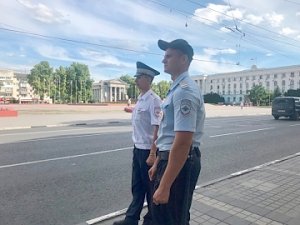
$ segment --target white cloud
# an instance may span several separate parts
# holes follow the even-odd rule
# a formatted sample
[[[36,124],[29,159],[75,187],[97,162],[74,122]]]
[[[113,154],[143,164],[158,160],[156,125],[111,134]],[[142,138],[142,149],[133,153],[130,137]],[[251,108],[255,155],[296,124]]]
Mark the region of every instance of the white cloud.
[[[289,27],[285,27],[281,29],[280,34],[288,36],[289,35],[293,34],[298,33],[298,31],[290,28]]]
[[[245,21],[252,24],[257,25],[263,22],[264,20],[262,16],[258,16],[251,14],[247,15],[246,14]]]
[[[192,62],[190,70],[192,75],[211,74],[229,72],[234,71],[241,70],[241,67],[236,65],[233,62],[225,60],[224,59],[219,61],[219,63],[217,62],[213,62],[214,60],[208,55],[195,55],[195,59],[196,58],[200,60],[195,60]]]
[[[275,13],[275,12],[270,13],[272,14],[268,13],[264,16],[265,20],[269,22],[272,27],[279,27],[282,23],[284,19],[284,16],[280,14]]]
[[[226,13],[230,8],[230,7],[225,5],[207,4],[209,5],[205,8],[200,8],[195,10],[195,19],[205,24],[208,24],[219,23],[223,21]]]
[[[30,10],[29,15],[32,15],[34,19],[35,19],[42,22],[51,24],[54,23],[65,23],[69,21],[58,11],[53,9],[52,9],[45,5],[40,3],[34,4],[30,1],[26,0],[16,0],[22,5]]]
[[[80,52],[80,53],[85,59],[85,60],[89,61],[89,60],[94,62],[95,66],[104,68],[108,67],[117,68],[124,68],[122,69],[129,68],[134,68],[135,66],[135,64],[123,62],[116,57],[109,54],[101,53],[94,51],[83,49]]]
[[[237,53],[236,50],[232,49],[217,49],[207,48],[203,50],[206,55],[213,56],[223,54],[235,54]]]
[[[296,15],[298,18],[300,16],[300,12],[297,12]]]
[[[68,61],[72,61],[73,59],[69,57],[68,53],[64,48],[60,47],[56,47],[49,45],[41,45],[41,44],[36,47],[36,51],[42,56],[51,59],[61,60]]]
[[[271,53],[267,53],[266,56],[269,57],[273,56],[273,54]]]

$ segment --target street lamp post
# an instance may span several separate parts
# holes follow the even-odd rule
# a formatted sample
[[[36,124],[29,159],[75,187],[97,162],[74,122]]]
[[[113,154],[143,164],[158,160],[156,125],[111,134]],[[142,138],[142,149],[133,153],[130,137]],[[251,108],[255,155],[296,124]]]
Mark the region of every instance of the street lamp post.
[[[70,93],[71,91],[70,99],[71,105],[72,103],[72,79],[70,82]]]

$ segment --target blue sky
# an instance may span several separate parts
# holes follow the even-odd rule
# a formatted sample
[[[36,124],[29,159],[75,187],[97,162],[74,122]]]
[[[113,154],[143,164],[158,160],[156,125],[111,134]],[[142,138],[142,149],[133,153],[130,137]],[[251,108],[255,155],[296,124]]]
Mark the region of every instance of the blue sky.
[[[141,61],[161,71],[161,75],[157,77],[156,81],[167,79],[171,77],[163,72],[163,66],[161,62],[164,52],[157,47],[157,40],[161,39],[169,41],[179,38],[186,39],[194,48],[195,55],[190,70],[190,75],[211,74],[249,69],[253,63],[260,68],[267,68],[300,64],[300,0],[227,0],[223,1],[175,0],[90,0],[83,1],[72,0],[0,0],[0,68],[28,71],[36,64],[43,60],[48,61],[52,67],[68,66],[73,62],[88,64],[92,78],[96,80],[117,78],[125,74],[134,75],[136,61]]]

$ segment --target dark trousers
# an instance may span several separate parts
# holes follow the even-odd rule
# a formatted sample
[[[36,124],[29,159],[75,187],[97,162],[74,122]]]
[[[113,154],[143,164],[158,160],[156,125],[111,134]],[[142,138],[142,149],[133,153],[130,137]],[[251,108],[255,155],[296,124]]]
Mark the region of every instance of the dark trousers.
[[[132,194],[133,198],[131,203],[126,213],[126,220],[129,220],[137,224],[137,222],[140,218],[140,216],[145,198],[145,195],[148,205],[148,213],[144,216],[144,220],[152,220],[151,204],[152,202],[152,186],[148,174],[148,170],[151,168],[145,163],[148,157],[151,150],[145,150],[134,147],[133,151],[132,172]]]
[[[201,167],[201,154],[198,148],[194,148],[191,152],[188,158],[180,172],[171,187],[169,200],[167,204],[156,205],[152,202],[153,221],[155,225],[189,225],[190,215],[189,211],[192,203],[193,193],[200,173]],[[167,166],[168,160],[160,160],[157,167],[157,171],[156,176],[154,182],[154,192],[158,187],[161,179]]]

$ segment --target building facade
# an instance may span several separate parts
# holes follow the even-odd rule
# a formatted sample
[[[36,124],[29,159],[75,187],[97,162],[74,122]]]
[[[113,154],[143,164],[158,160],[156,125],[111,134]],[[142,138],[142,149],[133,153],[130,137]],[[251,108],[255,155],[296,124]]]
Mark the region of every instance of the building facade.
[[[31,102],[38,98],[39,97],[34,94],[32,87],[28,84],[27,79],[28,74],[27,73],[12,71],[14,70],[0,70],[0,97],[3,103],[7,101],[11,101],[13,100],[17,101],[21,103],[27,102]]]
[[[20,103],[38,103],[40,98],[37,94],[34,93],[34,89],[30,85],[27,78],[28,74],[23,72],[16,72],[18,71],[0,69],[0,103],[7,103],[13,100]],[[104,80],[97,82],[93,83],[92,87],[93,95],[92,97],[94,101],[99,103],[104,102],[114,102],[125,101],[128,99],[127,92],[128,84],[122,80],[116,79],[110,80]],[[50,97],[46,95],[43,102],[52,103]]]
[[[290,89],[300,89],[300,65],[281,67],[265,69],[259,69],[254,64],[250,70],[246,70],[235,72],[223,73],[208,75],[204,75],[192,76],[192,78],[199,86],[201,90],[203,95],[210,93],[217,93],[224,98],[226,103],[239,103],[245,101],[245,97],[254,86],[255,85],[261,85],[268,91],[272,93],[277,86],[280,90],[282,94],[283,93]]]
[[[113,79],[111,80],[102,80],[98,82],[93,83],[92,88],[93,98],[94,102],[98,103],[107,102],[113,102],[126,101],[128,98],[127,94],[127,90],[128,84],[125,82],[119,79]]]

